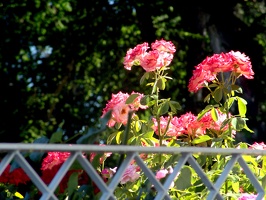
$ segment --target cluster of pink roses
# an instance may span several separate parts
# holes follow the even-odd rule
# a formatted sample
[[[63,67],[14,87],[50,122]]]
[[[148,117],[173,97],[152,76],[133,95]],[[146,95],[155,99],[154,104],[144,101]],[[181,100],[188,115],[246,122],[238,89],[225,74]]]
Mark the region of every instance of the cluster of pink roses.
[[[166,41],[162,39],[163,40],[157,40],[153,43],[151,45],[151,49],[148,44],[148,43],[144,42],[143,44],[140,44],[133,48],[128,50],[125,58],[124,59],[124,66],[127,70],[131,70],[132,66],[136,65],[140,65],[145,71],[149,72],[154,71],[163,67],[169,66],[173,59],[173,54],[175,53],[176,49],[172,42],[170,41]]]
[[[173,118],[161,116],[160,119],[160,126],[161,130],[160,133],[172,137],[177,137],[187,135],[195,137],[206,134],[207,130],[209,130],[217,135],[219,135],[228,129],[228,124],[222,128],[221,127],[221,126],[223,122],[226,118],[226,114],[222,113],[219,109],[215,109],[218,115],[218,120],[214,121],[211,115],[211,111],[206,112],[204,116],[199,120],[198,120],[197,116],[196,116],[190,112],[184,114],[179,117],[174,116]],[[157,121],[154,117],[153,120],[154,124],[153,128],[156,134],[158,135],[158,125]],[[234,136],[235,132],[234,130],[231,135]],[[168,123],[169,121],[170,119],[170,123]]]
[[[231,51],[227,53],[215,54],[210,57],[208,57],[195,67],[195,70],[193,70],[193,75],[189,82],[189,83],[188,87],[190,92],[196,92],[203,87],[205,82],[209,82],[214,80],[219,72],[235,72],[238,76],[242,75],[248,79],[253,79],[254,72],[253,72],[251,63],[249,57],[248,57],[243,53]]]

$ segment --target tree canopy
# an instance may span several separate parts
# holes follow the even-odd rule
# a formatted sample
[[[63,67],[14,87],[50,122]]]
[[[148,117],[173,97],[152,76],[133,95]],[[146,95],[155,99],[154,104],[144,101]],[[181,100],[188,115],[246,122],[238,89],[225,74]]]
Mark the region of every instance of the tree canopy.
[[[183,109],[181,113],[189,110],[196,113],[205,106],[199,101],[200,95],[204,95],[204,91],[196,95],[188,93],[187,86],[195,65],[199,64],[206,56],[232,50],[243,52],[250,57],[255,75],[254,80],[248,81],[242,80],[243,94],[248,101],[248,126],[256,132],[248,140],[266,141],[265,131],[266,109],[266,90],[263,72],[266,65],[266,39],[265,35],[266,25],[266,7],[264,1],[256,0],[201,1],[191,0],[182,2],[169,0],[165,1],[117,0],[85,1],[67,0],[47,1],[35,0],[31,1],[23,0],[19,1],[12,0],[0,2],[1,11],[0,15],[2,31],[0,50],[0,86],[1,90],[0,101],[1,118],[0,123],[0,142],[30,142],[43,135],[50,136],[60,125],[67,136],[73,136],[85,127],[95,125],[102,114],[102,110],[111,94],[119,91],[128,92],[135,91],[144,92],[143,88],[139,86],[141,68],[135,68],[131,71],[124,70],[123,59],[128,49],[144,42],[152,42],[158,39],[170,40],[176,45],[177,49],[172,66],[171,75],[174,79],[162,94],[169,96],[182,104]]]

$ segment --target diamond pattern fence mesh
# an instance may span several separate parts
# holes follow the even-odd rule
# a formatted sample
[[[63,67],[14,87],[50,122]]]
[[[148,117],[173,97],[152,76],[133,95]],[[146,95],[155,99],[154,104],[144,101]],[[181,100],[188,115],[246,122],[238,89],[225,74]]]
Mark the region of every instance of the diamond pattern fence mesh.
[[[0,165],[0,174],[2,174],[8,165],[15,161],[18,166],[22,168],[39,191],[41,200],[54,200],[58,199],[55,193],[61,181],[74,163],[78,163],[96,185],[100,192],[99,200],[109,200],[122,199],[114,195],[114,191],[118,185],[128,165],[133,161],[138,165],[141,171],[146,176],[156,193],[155,200],[170,200],[171,198],[168,192],[172,184],[177,175],[188,165],[194,169],[202,183],[202,184],[208,191],[207,200],[212,200],[216,199],[220,200],[225,199],[220,192],[221,187],[224,184],[235,165],[240,165],[243,171],[246,175],[257,192],[257,199],[263,199],[265,192],[263,187],[258,179],[254,174],[243,157],[248,155],[253,156],[266,156],[266,150],[210,148],[198,147],[183,147],[179,148],[169,147],[150,147],[128,146],[119,145],[113,146],[83,145],[48,144],[9,144],[1,143],[0,150],[3,156]],[[25,155],[37,155],[48,152],[70,152],[70,155],[57,172],[49,184],[45,184],[39,174],[25,157]],[[84,153],[105,153],[110,152],[119,155],[122,159],[115,174],[110,181],[105,182],[89,160],[84,155]],[[167,154],[176,155],[172,173],[167,178],[164,182],[159,181],[152,170],[147,167],[141,155],[150,154]],[[225,156],[229,159],[225,166],[215,181],[210,180],[209,176],[195,158],[200,155],[206,156],[211,155],[218,155]]]

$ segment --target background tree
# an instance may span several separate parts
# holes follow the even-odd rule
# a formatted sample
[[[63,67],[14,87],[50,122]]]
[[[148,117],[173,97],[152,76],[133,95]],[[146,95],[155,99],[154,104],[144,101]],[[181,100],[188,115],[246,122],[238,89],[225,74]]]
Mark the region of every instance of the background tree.
[[[0,86],[2,93],[0,97],[1,118],[0,123],[0,142],[30,142],[42,135],[50,136],[63,121],[63,131],[67,138],[79,133],[85,126],[94,126],[101,115],[101,111],[111,94],[119,91],[128,92],[134,91],[144,92],[138,82],[141,72],[141,68],[136,68],[132,71],[124,71],[122,62],[127,50],[140,43],[153,41],[162,38],[173,41],[177,48],[171,71],[171,75],[174,79],[162,95],[170,93],[172,98],[182,103],[183,109],[180,113],[190,110],[196,113],[206,105],[199,103],[200,96],[194,96],[188,92],[187,87],[193,68],[207,56],[212,54],[234,50],[246,53],[251,59],[255,73],[255,80],[246,82],[243,79],[242,84],[248,103],[249,127],[257,132],[249,140],[266,141],[265,134],[265,122],[266,102],[264,97],[266,92],[263,70],[266,64],[265,49],[266,44],[265,31],[265,15],[266,9],[264,1],[238,1],[234,0],[210,2],[206,0],[202,1],[191,0],[182,2],[172,1],[111,0],[91,1],[57,0],[58,1],[24,0],[18,2],[14,0],[0,2],[2,10],[0,14],[2,31],[0,50]]]

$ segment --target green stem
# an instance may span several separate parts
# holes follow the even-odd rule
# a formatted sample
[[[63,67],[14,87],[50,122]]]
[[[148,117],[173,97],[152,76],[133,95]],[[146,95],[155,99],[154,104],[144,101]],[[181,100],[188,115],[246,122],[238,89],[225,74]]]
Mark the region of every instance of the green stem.
[[[124,133],[123,142],[122,140],[122,145],[127,145],[129,133],[131,124],[131,121],[133,113],[131,110],[128,114],[128,118],[126,127]],[[117,169],[119,169],[119,167],[120,167],[122,163],[125,158],[126,154],[121,154],[118,164]]]

